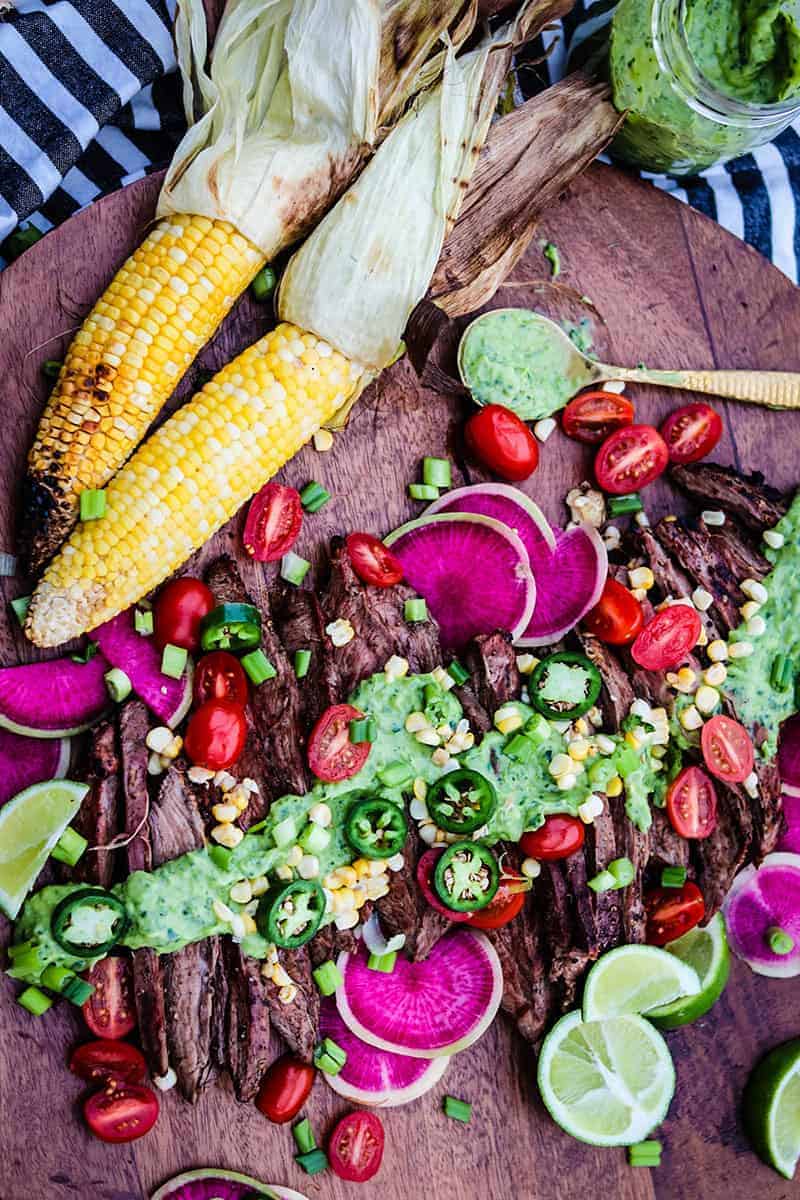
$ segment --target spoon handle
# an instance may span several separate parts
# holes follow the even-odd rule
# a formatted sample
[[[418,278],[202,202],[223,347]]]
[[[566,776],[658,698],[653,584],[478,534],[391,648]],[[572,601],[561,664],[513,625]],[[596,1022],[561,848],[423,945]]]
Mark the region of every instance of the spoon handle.
[[[597,364],[597,378],[616,379],[681,389],[723,397],[779,409],[800,409],[800,373],[750,370],[689,370],[671,371],[642,368],[621,368]]]

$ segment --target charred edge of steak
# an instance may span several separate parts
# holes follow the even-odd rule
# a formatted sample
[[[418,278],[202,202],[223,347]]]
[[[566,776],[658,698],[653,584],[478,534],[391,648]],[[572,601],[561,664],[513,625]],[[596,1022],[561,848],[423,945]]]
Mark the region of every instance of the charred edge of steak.
[[[541,1039],[550,1020],[558,1011],[557,998],[548,978],[542,943],[542,930],[539,915],[531,897],[527,896],[522,910],[512,922],[487,934],[498,954],[503,974],[502,1008],[515,1023],[520,1034],[527,1042],[536,1043]]]
[[[223,965],[228,987],[227,1019],[224,1032],[224,1048],[219,1066],[227,1066],[233,1083],[235,1095],[240,1102],[252,1101],[257,1093],[261,1078],[269,1065],[273,1054],[273,1037],[266,983],[261,975],[261,963],[243,954],[240,947],[226,938],[223,953]]]
[[[487,635],[479,635],[469,643],[464,654],[464,665],[470,673],[470,684],[481,705],[490,717],[505,703],[519,698],[521,691],[521,680],[510,633],[499,630]]]
[[[337,690],[335,674],[329,651],[330,644],[325,634],[325,619],[318,597],[313,591],[300,589],[287,584],[275,592],[273,604],[276,628],[288,655],[292,658],[298,650],[308,650],[311,655],[308,673],[299,685],[301,716],[306,734],[310,731],[326,709],[344,699]]]
[[[756,546],[751,542],[742,529],[732,518],[728,518],[724,526],[707,529],[713,545],[733,575],[739,580],[749,577],[754,577],[760,581],[771,571],[771,565]]]
[[[747,528],[759,534],[776,524],[787,510],[789,501],[782,493],[766,484],[760,472],[744,475],[731,466],[726,467],[717,464],[700,463],[673,467],[670,475],[676,486],[705,507],[718,507],[738,518]]]
[[[605,724],[613,731],[618,731],[621,723],[627,715],[635,697],[631,683],[626,673],[609,648],[592,635],[585,633],[578,633],[578,640],[584,652],[600,673],[603,685],[599,701]]]
[[[727,632],[739,625],[740,615],[738,610],[739,580],[733,572],[706,528],[693,526],[684,521],[665,519],[660,521],[656,527],[658,537],[695,583],[704,587],[713,596],[713,604],[716,615]]]
[[[663,599],[674,598],[690,598],[695,587],[695,583],[690,577],[675,561],[659,539],[657,530],[648,527],[636,528],[636,546],[653,572],[655,583]],[[699,614],[710,641],[721,637],[721,631],[709,611]]]
[[[319,1020],[319,993],[315,987],[311,973],[311,961],[308,948],[304,946],[294,950],[285,950],[281,952],[284,967],[298,990],[294,999],[287,1003],[282,1002],[279,994],[281,989],[270,980],[264,981],[265,993],[272,1024],[292,1052],[305,1061],[311,1063],[318,1034]]]
[[[83,882],[107,888],[113,883],[116,862],[114,850],[92,849],[108,845],[120,833],[121,821],[121,766],[115,726],[112,721],[103,721],[94,728],[91,734],[86,777],[89,789],[73,822],[73,826],[87,841],[90,847],[74,868],[65,868],[65,876],[72,882]]]

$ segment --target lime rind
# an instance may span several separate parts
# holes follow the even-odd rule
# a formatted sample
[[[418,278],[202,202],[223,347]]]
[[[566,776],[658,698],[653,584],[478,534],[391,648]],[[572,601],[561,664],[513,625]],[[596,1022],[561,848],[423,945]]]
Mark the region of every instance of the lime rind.
[[[616,948],[603,955],[590,971],[585,986],[583,1002],[583,1019],[589,1023],[628,1014],[649,1014],[652,1009],[701,992],[701,984],[697,973],[691,965],[659,948],[643,945],[630,945]]]
[[[0,909],[12,920],[16,918],[23,902],[59,838],[76,814],[88,790],[88,785],[61,779],[56,779],[33,785],[14,796],[0,811]]]
[[[752,1144],[761,1158],[787,1179],[793,1179],[800,1161],[800,1037],[773,1048],[755,1067],[746,1085],[743,1104],[745,1124]]]
[[[673,1029],[691,1023],[707,1013],[722,995],[729,977],[731,958],[723,915],[718,912],[707,926],[695,928],[666,947],[667,952],[677,957],[694,968],[700,978],[701,986],[699,993],[648,1012],[647,1016],[661,1029]]]

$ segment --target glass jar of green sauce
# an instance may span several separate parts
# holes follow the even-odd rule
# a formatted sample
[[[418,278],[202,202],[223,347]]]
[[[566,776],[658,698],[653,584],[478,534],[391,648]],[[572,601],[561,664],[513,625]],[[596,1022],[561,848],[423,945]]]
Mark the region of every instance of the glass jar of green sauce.
[[[616,107],[630,114],[611,147],[614,157],[647,170],[687,175],[745,152],[776,137],[800,112],[800,0],[621,0],[612,19],[608,68]]]

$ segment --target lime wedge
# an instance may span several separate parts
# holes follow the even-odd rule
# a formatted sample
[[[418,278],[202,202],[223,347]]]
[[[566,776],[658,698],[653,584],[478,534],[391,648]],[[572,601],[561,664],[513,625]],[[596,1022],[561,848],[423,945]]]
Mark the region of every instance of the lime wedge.
[[[658,1006],[669,1004],[679,998],[696,994],[700,991],[700,980],[694,968],[662,949],[645,945],[629,945],[614,949],[603,955],[588,973],[583,1000],[583,1020],[594,1021],[627,1014],[646,1013]]]
[[[800,1157],[800,1037],[783,1044],[773,1050],[759,1063],[750,1076],[744,1094],[744,1113],[745,1125],[754,1147],[761,1158],[788,1179],[793,1179]]]
[[[17,794],[0,809],[0,909],[14,919],[58,839],[75,816],[88,789],[87,785],[65,780],[52,780],[34,785]]]
[[[700,979],[701,987],[698,993],[650,1011],[646,1015],[661,1029],[673,1029],[692,1022],[707,1013],[720,997],[726,985],[730,969],[730,956],[723,916],[719,912],[705,928],[697,927],[667,946],[666,950],[694,969]]]
[[[669,1051],[663,1038],[647,1020],[633,1014],[584,1024],[577,1009],[561,1018],[544,1040],[538,1064],[538,1084],[544,1103],[554,1120],[568,1133],[579,1140],[598,1146],[622,1146],[642,1141],[665,1118],[675,1087],[675,1071]]]

